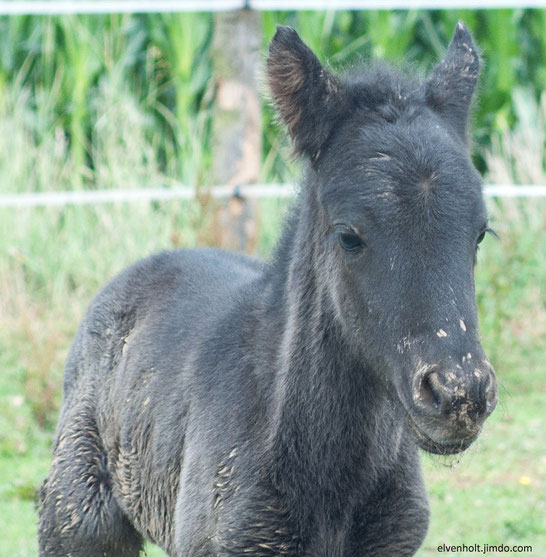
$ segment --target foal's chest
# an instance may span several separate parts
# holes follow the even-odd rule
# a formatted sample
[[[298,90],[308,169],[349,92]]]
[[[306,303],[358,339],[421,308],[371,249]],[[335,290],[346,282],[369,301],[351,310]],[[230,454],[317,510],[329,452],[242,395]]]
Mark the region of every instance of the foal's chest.
[[[280,496],[272,490],[265,490],[259,496],[248,499],[245,495],[238,501],[236,487],[233,493],[225,493],[225,499],[216,499],[216,526],[212,540],[211,555],[226,557],[240,557],[246,555],[260,557],[288,556],[293,557],[345,557],[353,521],[351,512],[347,512],[343,518],[333,519],[313,504],[295,506],[290,504],[290,500]]]

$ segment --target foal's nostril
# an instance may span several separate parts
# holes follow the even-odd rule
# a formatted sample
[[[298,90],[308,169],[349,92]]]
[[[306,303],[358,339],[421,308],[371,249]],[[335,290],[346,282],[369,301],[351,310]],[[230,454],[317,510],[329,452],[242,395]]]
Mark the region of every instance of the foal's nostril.
[[[435,370],[428,370],[417,378],[413,396],[416,403],[421,406],[433,411],[440,411],[442,406],[442,400],[445,395],[445,388],[440,381],[438,374]]]
[[[428,405],[435,404],[434,395],[430,383],[430,374],[422,378],[418,387],[417,393],[417,397],[421,403]]]

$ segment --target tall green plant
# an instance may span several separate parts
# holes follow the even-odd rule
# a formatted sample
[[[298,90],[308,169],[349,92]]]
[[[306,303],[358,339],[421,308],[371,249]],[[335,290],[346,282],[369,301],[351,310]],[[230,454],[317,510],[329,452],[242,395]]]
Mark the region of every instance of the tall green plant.
[[[59,56],[58,64],[62,69],[68,101],[69,129],[72,157],[77,169],[84,168],[88,146],[88,106],[90,90],[95,77],[100,68],[99,46],[96,33],[101,27],[101,21],[92,16],[66,16],[60,19],[60,29],[62,33],[63,49]],[[79,176],[75,175],[75,181],[77,186]]]
[[[172,88],[174,95],[174,106],[170,107],[165,103],[157,107],[172,128],[176,138],[177,153],[168,153],[179,161],[177,172],[180,179],[195,185],[198,178],[194,171],[203,161],[202,157],[204,136],[207,120],[205,111],[201,111],[200,103],[211,77],[210,60],[206,49],[210,42],[212,26],[210,15],[183,13],[153,16],[150,20],[153,44],[159,49],[168,73],[168,79],[164,84],[165,88]]]

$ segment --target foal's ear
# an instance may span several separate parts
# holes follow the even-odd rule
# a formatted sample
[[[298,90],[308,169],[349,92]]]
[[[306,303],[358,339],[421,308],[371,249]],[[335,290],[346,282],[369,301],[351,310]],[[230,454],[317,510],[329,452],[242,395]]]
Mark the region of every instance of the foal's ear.
[[[467,140],[467,129],[468,115],[474,90],[477,83],[479,71],[479,54],[474,44],[470,33],[464,24],[460,21],[456,25],[455,31],[444,60],[435,67],[426,85],[426,95],[427,103],[449,121],[465,141]]]
[[[337,78],[323,67],[315,55],[302,41],[296,31],[289,27],[279,26],[270,44],[267,65],[267,81],[282,120],[286,123],[297,153],[306,155],[314,159],[318,157],[321,147],[328,137],[342,110],[342,101],[340,91],[340,84]]]

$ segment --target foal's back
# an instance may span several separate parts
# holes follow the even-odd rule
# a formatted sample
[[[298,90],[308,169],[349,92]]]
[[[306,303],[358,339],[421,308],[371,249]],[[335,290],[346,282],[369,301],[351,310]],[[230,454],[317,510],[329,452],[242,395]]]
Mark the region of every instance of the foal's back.
[[[71,547],[80,547],[82,555],[102,554],[97,544],[97,533],[102,533],[104,546],[109,555],[114,547],[120,556],[137,554],[142,534],[168,548],[172,542],[172,519],[179,480],[187,423],[189,391],[195,387],[194,362],[201,354],[201,345],[230,314],[253,290],[247,286],[260,279],[265,265],[260,260],[218,250],[199,249],[160,253],[137,263],[112,280],[94,299],[80,327],[67,362],[62,413],[57,430],[56,457],[49,476],[42,489],[41,532],[45,539],[57,542],[44,555],[62,555]],[[59,524],[64,524],[64,531],[53,536],[50,532]],[[200,378],[206,385],[214,382],[213,376]],[[67,514],[63,521],[58,512]]]

